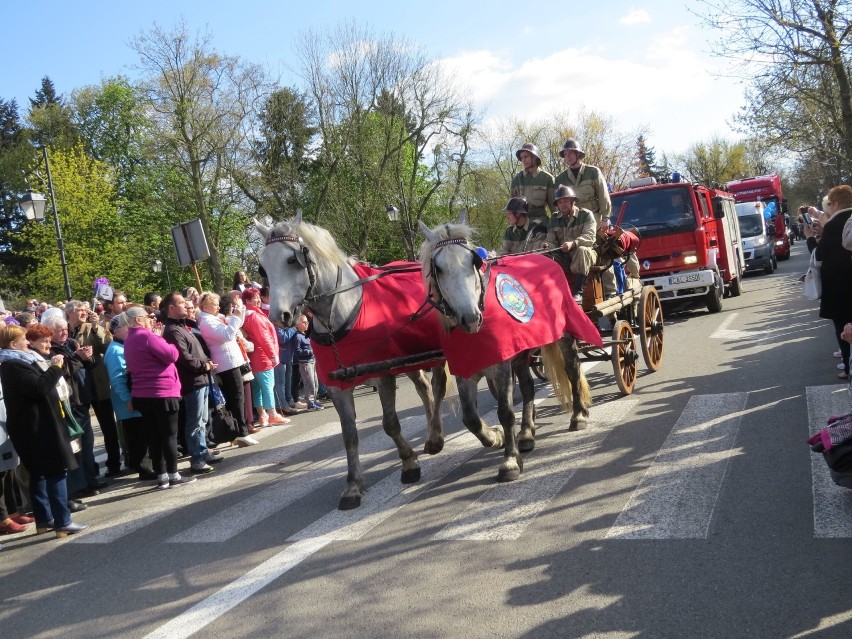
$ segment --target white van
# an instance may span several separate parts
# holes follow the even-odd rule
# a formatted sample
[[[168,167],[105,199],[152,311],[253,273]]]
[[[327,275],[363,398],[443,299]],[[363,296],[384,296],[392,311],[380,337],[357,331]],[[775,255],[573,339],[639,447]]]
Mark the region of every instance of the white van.
[[[736,204],[737,215],[746,263],[746,270],[763,270],[765,274],[771,274],[777,266],[774,249],[774,237],[771,233],[771,228],[767,226],[764,216],[764,204],[760,202],[745,202]]]

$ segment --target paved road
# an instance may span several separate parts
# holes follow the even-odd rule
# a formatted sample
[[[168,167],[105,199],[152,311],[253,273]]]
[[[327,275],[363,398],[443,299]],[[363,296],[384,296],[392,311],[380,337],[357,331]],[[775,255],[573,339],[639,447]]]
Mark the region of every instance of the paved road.
[[[423,480],[410,488],[399,484],[399,464],[380,426],[375,395],[360,395],[362,461],[371,487],[360,509],[343,513],[335,509],[346,471],[333,410],[298,417],[291,426],[264,431],[260,447],[229,451],[219,470],[192,485],[162,493],[128,479],[117,482],[77,518],[92,525],[87,533],[61,541],[27,534],[5,538],[0,558],[0,628],[14,637],[566,637],[852,637],[852,492],[833,486],[820,457],[811,454],[803,441],[831,415],[849,411],[847,386],[837,383],[831,330],[802,295],[796,278],[807,267],[803,244],[796,244],[793,257],[772,276],[749,276],[742,297],[725,300],[722,313],[691,312],[668,317],[664,365],[656,374],[640,374],[633,396],[620,396],[607,363],[586,367],[595,398],[590,429],[572,434],[544,384],[538,387],[538,447],[526,457],[522,480],[507,485],[494,482],[501,454],[481,448],[447,409],[448,444],[439,456],[422,456]],[[403,426],[418,449],[422,446],[423,418],[408,384],[400,381]],[[479,400],[495,424],[494,404],[483,389]]]

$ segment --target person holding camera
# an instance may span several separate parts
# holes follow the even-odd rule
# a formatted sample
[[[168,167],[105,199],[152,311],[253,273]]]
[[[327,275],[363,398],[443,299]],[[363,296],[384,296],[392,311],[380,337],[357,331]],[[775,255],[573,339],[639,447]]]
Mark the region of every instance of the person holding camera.
[[[244,404],[245,400],[242,368],[248,366],[248,361],[237,342],[244,319],[246,310],[239,296],[235,296],[231,306],[231,312],[226,317],[219,315],[221,297],[214,292],[205,292],[200,296],[197,323],[202,336],[210,349],[210,357],[215,364],[227,408],[236,421],[238,435],[234,442],[239,446],[250,446],[260,442],[250,436],[245,418]]]

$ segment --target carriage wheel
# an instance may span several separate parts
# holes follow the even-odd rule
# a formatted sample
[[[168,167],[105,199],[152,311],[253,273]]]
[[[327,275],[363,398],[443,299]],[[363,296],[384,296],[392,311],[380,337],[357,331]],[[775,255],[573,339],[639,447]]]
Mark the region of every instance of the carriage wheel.
[[[634,346],[634,334],[628,322],[619,319],[614,326],[612,335],[613,339],[611,358],[614,373],[618,387],[625,394],[631,394],[635,384],[637,373],[637,365],[638,355]]]
[[[659,295],[654,287],[649,285],[642,288],[638,309],[639,321],[639,331],[641,339],[641,346],[644,360],[647,366],[652,372],[657,371],[660,367],[664,349],[663,335],[664,329],[662,308]]]
[[[535,376],[542,381],[548,381],[543,364],[541,349],[535,349],[530,353],[529,360],[530,368]]]

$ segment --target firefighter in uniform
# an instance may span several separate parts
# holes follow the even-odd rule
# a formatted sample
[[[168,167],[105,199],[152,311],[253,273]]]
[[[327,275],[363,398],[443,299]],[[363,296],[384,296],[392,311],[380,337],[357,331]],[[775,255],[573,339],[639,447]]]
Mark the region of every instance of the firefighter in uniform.
[[[555,178],[555,182],[557,186],[564,184],[572,188],[577,195],[578,199],[577,205],[581,208],[589,210],[594,214],[596,224],[600,226],[603,218],[611,217],[612,206],[608,188],[602,172],[599,168],[582,162],[585,154],[580,145],[573,138],[569,138],[564,143],[560,153],[564,160],[567,168]],[[616,288],[614,277],[611,270],[602,272],[602,285],[606,296],[615,294]]]
[[[598,260],[594,248],[597,226],[592,211],[577,206],[578,197],[570,186],[561,185],[555,190],[554,198],[559,212],[550,219],[545,247],[560,248],[550,254],[560,265],[565,273],[575,300],[581,304],[585,282],[591,267]]]
[[[537,145],[530,143],[526,143],[516,153],[516,157],[523,165],[523,169],[512,178],[510,197],[522,196],[528,201],[530,221],[534,223],[547,225],[548,219],[548,208],[554,212],[555,207],[553,198],[555,183],[552,175],[540,168],[541,161]]]
[[[504,210],[507,215],[509,226],[504,233],[502,246],[497,255],[506,255],[526,252],[539,249],[547,234],[547,226],[530,222],[528,203],[524,197],[511,197]]]

